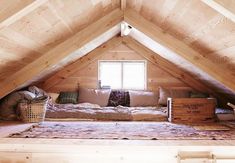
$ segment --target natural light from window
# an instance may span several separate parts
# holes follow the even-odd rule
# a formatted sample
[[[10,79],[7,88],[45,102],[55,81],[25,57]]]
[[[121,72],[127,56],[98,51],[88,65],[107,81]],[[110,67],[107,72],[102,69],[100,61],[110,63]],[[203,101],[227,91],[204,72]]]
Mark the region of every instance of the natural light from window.
[[[129,89],[140,90],[144,90],[146,86],[146,62],[144,61],[99,61],[99,79],[101,82],[101,87],[105,86],[109,86],[113,89]]]

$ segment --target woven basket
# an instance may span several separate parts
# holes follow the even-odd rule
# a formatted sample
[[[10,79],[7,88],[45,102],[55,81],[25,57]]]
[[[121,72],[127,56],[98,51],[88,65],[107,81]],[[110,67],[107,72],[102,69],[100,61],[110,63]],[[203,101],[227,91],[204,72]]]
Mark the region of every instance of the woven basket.
[[[30,123],[34,123],[34,122],[38,123],[39,122],[43,122],[45,117],[46,109],[47,105],[48,97],[44,96],[43,97],[37,98],[31,101],[21,101],[18,105],[19,117],[22,121]]]

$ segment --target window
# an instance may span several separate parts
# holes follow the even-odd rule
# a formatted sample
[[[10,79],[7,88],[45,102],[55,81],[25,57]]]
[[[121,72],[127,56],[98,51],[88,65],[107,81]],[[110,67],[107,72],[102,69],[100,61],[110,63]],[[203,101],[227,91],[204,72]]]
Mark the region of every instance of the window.
[[[101,82],[101,87],[105,86],[109,86],[113,89],[129,89],[144,90],[146,87],[146,62],[144,61],[99,61],[99,79]]]

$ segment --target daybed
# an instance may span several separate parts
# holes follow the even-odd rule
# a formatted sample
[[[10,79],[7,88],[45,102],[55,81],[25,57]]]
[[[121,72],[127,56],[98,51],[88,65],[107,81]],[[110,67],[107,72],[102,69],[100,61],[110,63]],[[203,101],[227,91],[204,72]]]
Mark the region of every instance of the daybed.
[[[167,121],[167,111],[166,107],[158,107],[160,108],[154,107],[125,107],[121,106],[113,107],[96,107],[88,106],[81,104],[55,104],[53,105],[48,107],[47,110],[46,114],[46,118],[55,119],[60,119],[73,118],[83,120],[81,119],[91,120],[112,121],[163,121]]]
[[[51,94],[44,91],[34,86],[32,86],[22,92],[16,92],[11,94],[4,98],[0,104],[0,118],[4,120],[15,120],[17,116],[16,111],[18,106],[17,103],[22,100],[31,100],[36,97],[41,96],[49,96],[51,97],[47,107],[46,116],[47,119],[70,119],[89,120],[112,121],[167,121],[167,110],[166,106],[168,97],[189,98],[189,91],[181,90],[170,90],[162,88],[159,89],[159,92],[139,91],[108,90],[80,88],[79,92],[61,92],[58,98],[55,93]],[[17,96],[18,98],[14,97]],[[54,99],[57,98],[58,100]]]
[[[115,90],[111,90],[93,89],[79,88],[79,95],[75,95],[74,93],[65,92],[61,92],[58,98],[57,102],[61,104],[52,103],[48,106],[46,114],[46,118],[55,119],[63,119],[70,118],[91,120],[110,121],[166,121],[167,117],[166,108],[156,107],[158,102],[158,94],[153,92],[141,91],[133,91]],[[62,104],[60,103],[66,103],[70,102],[70,104]],[[76,98],[78,100],[76,103]]]

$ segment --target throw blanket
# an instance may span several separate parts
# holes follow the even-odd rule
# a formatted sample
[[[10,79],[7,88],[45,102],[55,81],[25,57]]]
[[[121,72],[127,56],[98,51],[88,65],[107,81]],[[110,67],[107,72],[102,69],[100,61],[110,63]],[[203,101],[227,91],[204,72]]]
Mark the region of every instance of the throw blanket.
[[[116,106],[120,105],[125,106],[130,106],[130,98],[129,93],[128,91],[112,90],[109,97],[108,106]]]

